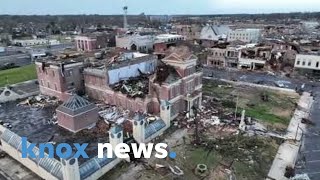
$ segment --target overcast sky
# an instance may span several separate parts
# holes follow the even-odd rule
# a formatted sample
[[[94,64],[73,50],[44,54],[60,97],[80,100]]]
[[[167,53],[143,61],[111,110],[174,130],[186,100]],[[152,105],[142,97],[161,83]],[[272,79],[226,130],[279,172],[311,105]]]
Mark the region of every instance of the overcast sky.
[[[131,14],[139,14],[143,12],[146,14],[222,14],[249,13],[263,13],[286,12],[307,12],[320,11],[320,0],[125,0],[113,0],[0,0],[0,14],[27,14],[25,15],[39,14],[43,15],[50,14],[122,14],[122,8],[125,4],[129,6],[128,13]]]

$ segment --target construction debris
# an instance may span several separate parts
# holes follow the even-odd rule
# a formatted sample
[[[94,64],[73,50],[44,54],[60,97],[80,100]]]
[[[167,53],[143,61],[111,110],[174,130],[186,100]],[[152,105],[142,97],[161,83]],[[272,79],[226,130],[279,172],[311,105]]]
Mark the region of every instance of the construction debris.
[[[310,180],[309,176],[306,174],[298,174],[296,175],[289,180]]]
[[[118,83],[111,86],[115,91],[119,91],[122,93],[127,95],[127,97],[134,98],[144,98],[149,92],[149,79],[147,75],[142,75],[138,77],[132,77],[127,80],[123,80]]]
[[[169,164],[169,167],[172,173],[174,173],[176,175],[180,176],[184,175],[184,172],[177,166],[171,167]]]
[[[37,108],[42,108],[51,106],[55,106],[59,105],[59,100],[54,97],[52,97],[41,95],[37,95],[39,96],[33,96],[29,97],[25,100],[21,102],[18,104],[17,105],[29,106]]]
[[[99,116],[104,119],[106,123],[110,123],[111,122],[119,124],[121,124],[127,119],[129,115],[129,111],[127,110],[122,109],[114,106],[110,107],[105,107],[107,108],[103,110],[98,112]]]
[[[301,123],[310,125],[315,126],[316,124],[312,121],[311,120],[306,118],[302,118],[301,121]]]

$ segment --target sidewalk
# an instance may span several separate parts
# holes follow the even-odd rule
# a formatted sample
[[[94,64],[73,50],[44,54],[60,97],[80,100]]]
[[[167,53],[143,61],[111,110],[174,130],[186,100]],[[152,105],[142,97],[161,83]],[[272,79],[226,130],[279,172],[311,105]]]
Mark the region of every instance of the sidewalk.
[[[310,93],[303,93],[298,103],[298,108],[296,109],[288,127],[286,137],[285,135],[286,140],[279,148],[277,154],[275,158],[268,174],[268,180],[288,180],[288,178],[284,177],[285,170],[288,165],[294,167],[296,162],[302,141],[303,134],[306,128],[306,125],[301,123],[301,118],[308,117],[310,109],[313,103],[313,99],[310,95]]]

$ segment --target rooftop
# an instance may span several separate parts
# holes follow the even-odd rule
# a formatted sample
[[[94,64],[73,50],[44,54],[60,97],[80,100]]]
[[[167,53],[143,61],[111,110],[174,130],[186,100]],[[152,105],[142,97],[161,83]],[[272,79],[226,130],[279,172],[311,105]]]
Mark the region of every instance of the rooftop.
[[[96,106],[92,103],[91,103],[87,100],[77,95],[74,95],[70,98],[56,109],[59,111],[64,112],[70,115],[75,115],[83,112],[86,111],[96,108]]]
[[[20,105],[16,102],[4,103],[0,108],[0,119],[3,123],[7,123],[12,125],[11,131],[21,137],[27,137],[28,141],[34,143],[46,143],[50,142],[54,144],[65,143],[72,143],[76,142],[81,144],[84,143],[90,143],[86,150],[86,151],[91,159],[97,155],[97,144],[109,142],[109,137],[108,133],[109,127],[103,120],[98,121],[97,126],[91,129],[81,131],[75,134],[64,129],[53,123],[54,119],[53,119],[55,112],[55,106],[50,106],[42,108],[35,108],[30,106],[24,105]],[[79,159],[79,164],[83,164],[90,159]]]
[[[190,58],[193,54],[191,50],[188,46],[179,46],[177,47],[171,47],[167,50],[166,54],[167,56],[168,57],[173,54],[177,55],[178,57],[179,58],[184,61],[185,60],[189,60]]]
[[[137,63],[138,63],[150,60],[151,58],[152,60],[156,59],[156,56],[154,55],[145,54],[137,52],[126,52],[124,53],[120,53],[116,55],[107,61],[106,66],[111,69],[112,69],[128,65],[128,64]]]

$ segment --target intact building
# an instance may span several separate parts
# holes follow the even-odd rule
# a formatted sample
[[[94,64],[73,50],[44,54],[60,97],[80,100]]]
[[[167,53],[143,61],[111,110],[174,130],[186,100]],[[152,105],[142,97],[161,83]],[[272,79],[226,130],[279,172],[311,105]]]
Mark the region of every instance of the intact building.
[[[56,110],[58,121],[58,125],[70,131],[75,133],[80,131],[83,129],[90,127],[94,127],[96,123],[98,120],[98,108],[92,103],[91,103],[85,99],[77,95],[73,95],[73,96],[57,108]]]
[[[116,38],[116,47],[124,48],[125,49],[134,51],[138,51],[143,53],[147,53],[152,51],[155,38],[155,36],[151,35],[142,35],[135,33],[126,33],[128,34],[121,35],[117,35]]]
[[[294,67],[297,69],[302,69],[314,71],[319,71],[320,69],[320,55],[318,54],[297,54],[296,56],[295,63]]]
[[[228,37],[227,41],[229,42],[236,41],[240,41],[248,43],[255,43],[259,42],[259,41],[261,37],[261,30],[259,29],[235,29],[237,30],[229,31],[228,33]]]
[[[75,36],[76,47],[78,51],[92,52],[93,50],[104,48],[109,46],[107,45],[112,45],[112,41],[114,41],[114,36],[111,34],[106,33],[102,32],[104,33],[95,33],[88,35]]]

